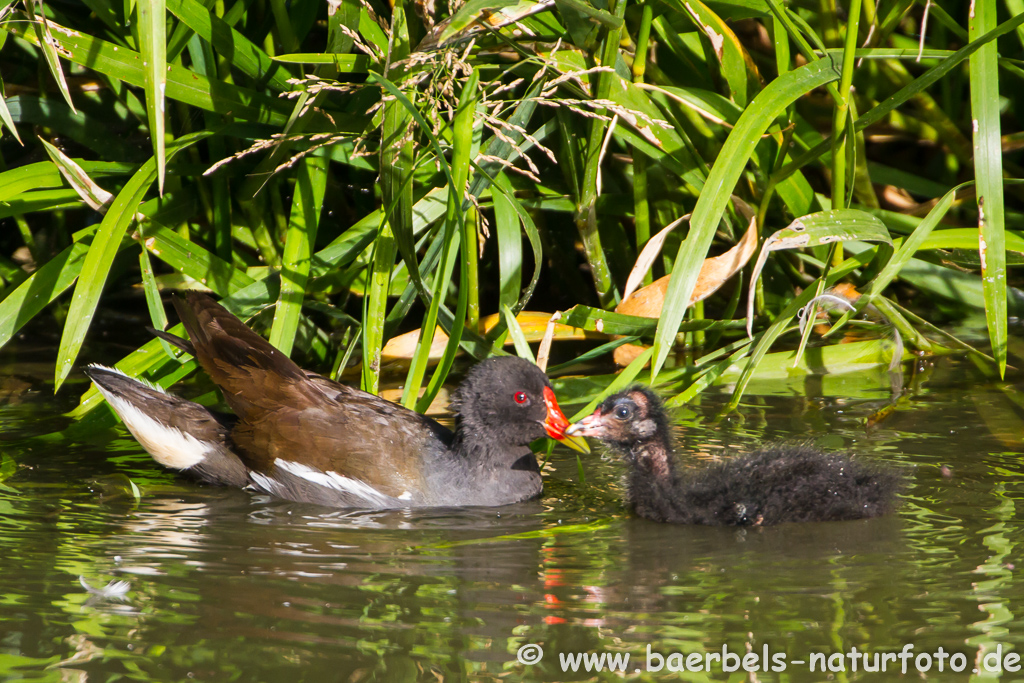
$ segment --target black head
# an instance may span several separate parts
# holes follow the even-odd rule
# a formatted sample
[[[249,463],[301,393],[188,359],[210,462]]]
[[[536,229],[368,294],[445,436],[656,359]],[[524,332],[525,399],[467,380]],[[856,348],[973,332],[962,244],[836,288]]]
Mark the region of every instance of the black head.
[[[669,434],[669,427],[666,413],[660,398],[651,390],[644,387],[636,386],[607,398],[593,413],[574,424],[567,430],[568,434],[597,438],[626,452],[630,451],[636,446],[656,441],[667,445]]]
[[[559,408],[547,376],[535,365],[517,357],[506,356],[485,360],[474,367],[453,396],[451,407],[456,413],[463,438],[481,439],[496,445],[523,446],[546,435],[561,440],[569,423]]]

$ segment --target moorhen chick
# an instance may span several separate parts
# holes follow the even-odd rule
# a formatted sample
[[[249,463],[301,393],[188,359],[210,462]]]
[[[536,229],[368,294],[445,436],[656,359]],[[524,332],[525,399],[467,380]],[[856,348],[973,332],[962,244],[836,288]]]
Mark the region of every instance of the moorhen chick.
[[[205,482],[249,488],[293,501],[316,503],[335,507],[390,508],[434,506],[498,506],[537,497],[542,491],[541,475],[530,442],[547,435],[562,441],[568,423],[558,406],[547,376],[536,366],[516,357],[491,358],[475,365],[454,395],[455,432],[427,417],[392,402],[305,371],[210,297],[194,292],[173,300],[190,340],[155,330],[155,334],[194,355],[222,392],[234,415],[222,415],[107,367],[92,365],[85,371],[142,446],[163,466],[191,473]]]
[[[677,471],[667,415],[659,397],[647,388],[635,387],[606,399],[592,414],[570,426],[566,433],[598,438],[626,460],[628,465],[626,502],[638,515],[655,521],[684,524],[756,526],[789,522],[834,521],[877,517],[893,510],[903,477],[891,471],[839,454],[822,452],[810,447],[772,447],[729,459],[685,476]]]

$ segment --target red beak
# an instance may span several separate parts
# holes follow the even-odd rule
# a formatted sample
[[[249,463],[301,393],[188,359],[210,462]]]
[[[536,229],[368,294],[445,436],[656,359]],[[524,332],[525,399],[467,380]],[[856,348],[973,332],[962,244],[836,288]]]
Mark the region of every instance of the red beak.
[[[552,389],[546,386],[543,390],[543,395],[547,411],[547,416],[543,424],[549,437],[559,440],[564,440],[566,430],[569,426],[569,422],[562,412],[558,405],[555,395]]]

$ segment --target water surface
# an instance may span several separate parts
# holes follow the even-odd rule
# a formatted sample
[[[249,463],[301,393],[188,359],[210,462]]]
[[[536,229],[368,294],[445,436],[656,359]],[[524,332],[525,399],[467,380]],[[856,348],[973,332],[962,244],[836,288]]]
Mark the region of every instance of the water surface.
[[[909,485],[897,514],[876,520],[739,530],[660,525],[631,517],[620,505],[620,466],[596,454],[585,461],[586,485],[578,483],[575,454],[556,449],[542,500],[499,509],[368,512],[331,510],[196,484],[160,470],[120,428],[80,442],[25,440],[63,427],[79,385],[55,401],[45,382],[53,367],[29,354],[1,373],[3,485],[0,498],[0,678],[57,681],[167,680],[253,681],[622,680],[618,673],[563,670],[561,658],[578,653],[630,654],[625,676],[638,679],[798,681],[847,680],[966,680],[988,653],[1021,651],[1021,514],[1024,497],[1020,439],[1024,429],[1014,389],[983,380],[966,361],[943,360],[908,379],[909,396],[889,418],[868,431],[864,421],[888,400],[885,377],[756,385],[737,412],[715,423],[726,393],[706,395],[678,414],[688,465],[777,441],[807,442],[849,451],[907,472]],[[905,676],[891,659],[886,673],[852,671],[848,652],[894,653],[909,645],[912,653],[961,653],[966,672],[910,669]],[[722,652],[783,655],[785,671],[724,672],[720,661],[710,671],[668,672],[692,653]],[[96,587],[118,578],[132,584],[124,602],[88,595],[79,577]],[[809,671],[814,652],[844,664],[845,672]],[[545,651],[539,663],[524,666],[516,655],[528,643]],[[667,659],[661,672],[647,672],[648,650]],[[981,672],[973,677],[1018,680],[1022,674]],[[141,487],[136,500],[127,480]]]

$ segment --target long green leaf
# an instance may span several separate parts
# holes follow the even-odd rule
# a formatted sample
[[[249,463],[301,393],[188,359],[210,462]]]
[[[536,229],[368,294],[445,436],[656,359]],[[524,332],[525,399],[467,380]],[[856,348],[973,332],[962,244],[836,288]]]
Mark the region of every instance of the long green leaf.
[[[0,121],[8,128],[15,138],[20,144],[24,144],[21,139],[16,127],[5,97],[5,90],[2,78],[0,78]]]
[[[113,195],[105,190],[92,180],[82,167],[44,139],[40,139],[46,151],[64,178],[87,204],[96,211],[104,211],[113,199]]]
[[[270,342],[286,355],[290,355],[299,323],[303,301],[306,293],[306,284],[310,273],[312,251],[316,236],[327,180],[327,162],[323,154],[318,153],[305,157],[300,164],[283,255],[281,288],[270,335]]]
[[[53,27],[50,21],[46,16],[46,10],[42,0],[27,0],[24,4],[29,14],[29,22],[35,29],[34,34],[36,45],[42,49],[45,61],[58,86],[58,89],[73,112],[77,112],[72,101],[65,76],[61,67]]]
[[[159,193],[163,195],[165,175],[166,153],[165,128],[165,95],[167,83],[166,52],[166,13],[164,0],[138,0],[140,50],[144,67],[144,87],[146,95],[146,105],[150,136],[156,161]]]
[[[157,171],[156,158],[151,158],[133,176],[112,203],[99,228],[86,256],[72,299],[60,344],[55,372],[55,391],[59,389],[71,370],[92,320],[112,263],[126,230],[135,217],[140,201],[156,177]],[[195,142],[210,136],[209,132],[200,132],[181,137],[170,146],[170,157]]]
[[[154,274],[148,250],[144,246],[139,252],[139,263],[147,305],[153,328],[159,330],[166,330],[168,322]],[[167,341],[161,339],[161,344],[165,352],[172,357],[178,357],[176,353]]]
[[[73,284],[78,276],[92,240],[91,239],[75,243],[52,258],[43,266],[33,273],[12,292],[8,294],[0,304],[0,346],[4,345],[27,323],[55,298]],[[130,242],[125,242],[122,248]]]
[[[287,122],[289,107],[278,100],[228,83],[220,83],[215,89],[207,78],[176,64],[168,64],[165,96],[205,110],[227,113],[259,123],[281,125]],[[142,56],[136,52],[87,35],[64,29],[53,33],[55,42],[61,46],[62,54],[71,61],[135,86],[145,87],[145,75]],[[363,130],[363,122],[342,115],[334,116],[339,132]],[[13,22],[5,26],[10,32],[37,45],[38,38],[21,24]],[[73,39],[64,32],[77,34]]]
[[[498,192],[493,194],[493,204],[497,236],[500,286],[500,303],[513,308],[519,297],[522,284],[522,236],[519,218],[512,204],[515,200],[509,197],[511,185],[505,173],[495,177],[495,182],[502,185],[507,192],[503,193]]]
[[[470,162],[474,149],[473,129],[478,103],[479,70],[474,69],[464,85],[452,125],[453,145],[451,172],[453,180],[449,194],[448,213],[446,217],[446,233],[453,232],[457,225],[461,235],[460,243],[461,263],[459,297],[453,323],[449,329],[449,337],[444,353],[434,372],[423,396],[416,403],[417,412],[425,412],[443,385],[454,360],[464,330],[471,289],[478,286],[477,282],[471,281],[469,263],[478,256],[469,252],[472,244],[475,253],[475,224],[464,219],[464,197],[470,175]],[[421,336],[421,344],[426,335]],[[418,394],[418,384],[414,389]]]
[[[576,212],[574,219],[584,245],[584,251],[591,267],[591,273],[600,303],[606,307],[611,307],[617,300],[609,265],[603,249],[597,220],[596,201],[600,193],[599,180],[601,164],[603,157],[605,132],[608,125],[604,119],[595,117],[589,120],[589,129]],[[608,26],[601,46],[600,64],[611,67],[617,62],[620,48],[621,26],[614,27]],[[619,81],[618,75],[613,73],[595,74],[596,82],[592,87],[595,99],[608,100],[613,90],[613,81]],[[612,6],[615,18],[622,20],[628,0],[616,0]]]
[[[838,80],[839,74],[835,64],[829,59],[821,59],[780,76],[756,96],[731,132],[718,156],[692,214],[689,234],[679,248],[655,339],[651,378],[655,379],[675,343],[675,337],[715,232],[737,182],[761,136],[772,122],[797,98],[815,88]]]
[[[143,243],[149,252],[180,273],[200,283],[222,297],[226,297],[254,283],[252,277],[211,253],[199,245],[187,240],[168,228],[151,219],[139,228]]]
[[[561,322],[572,327],[612,335],[634,335],[649,336],[657,329],[658,319],[616,313],[583,305],[577,305],[567,311],[563,312]],[[686,321],[679,326],[680,332],[707,331],[715,331],[727,329],[742,329],[744,324],[742,320],[730,320],[714,321],[705,319]]]
[[[371,71],[370,78],[376,80],[396,98],[385,103],[380,146],[380,179],[382,200],[386,211],[374,247],[370,284],[364,304],[362,389],[375,394],[378,390],[380,375],[380,360],[391,275],[399,245],[402,240],[412,242],[412,210],[413,200],[411,178],[414,168],[413,121],[417,115],[413,104],[385,77],[376,78]],[[407,58],[411,49],[408,25],[404,7],[400,4],[394,8],[391,25],[392,39],[389,44],[388,64],[399,63]],[[401,76],[401,71],[396,68],[387,77]],[[421,120],[417,120],[421,127],[427,128]],[[409,270],[417,268],[414,263]]]
[[[51,162],[38,162],[20,168],[0,173],[0,202],[5,202],[26,191],[48,188],[58,188],[63,186],[63,179],[56,165]]]
[[[997,361],[1001,378],[1005,374],[1007,359],[1007,308],[1006,257],[1004,237],[1003,169],[1000,133],[1000,103],[997,43],[991,40],[970,57],[969,64],[975,176],[977,185],[978,226],[981,238],[979,252],[987,322],[993,354]],[[968,23],[969,34],[973,42],[982,38],[996,26],[996,0],[974,0]]]
[[[329,53],[298,53],[294,54],[279,55],[273,58],[275,62],[306,64],[325,64],[334,66],[340,73],[367,73],[371,63],[369,58],[364,55],[360,55]]]
[[[518,356],[532,363],[535,363],[535,359],[528,342],[515,316],[511,310],[507,305],[502,305],[501,310],[511,338]]]
[[[212,45],[222,55],[229,57],[231,66],[259,82],[264,82],[269,86],[280,91],[288,91],[292,88],[287,81],[290,75],[282,65],[278,64],[244,35],[195,0],[166,0],[167,9],[204,40]]]

